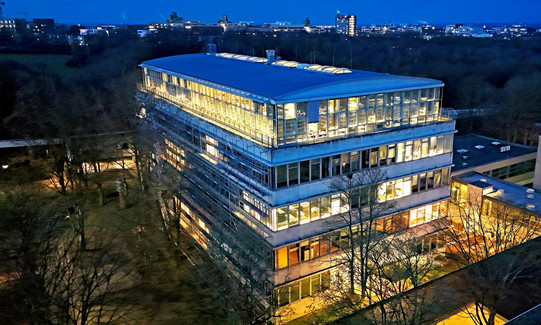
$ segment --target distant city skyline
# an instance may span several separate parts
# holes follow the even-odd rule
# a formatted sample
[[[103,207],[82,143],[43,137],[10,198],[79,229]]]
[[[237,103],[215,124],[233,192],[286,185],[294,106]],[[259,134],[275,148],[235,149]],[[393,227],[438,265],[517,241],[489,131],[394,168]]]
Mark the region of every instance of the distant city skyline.
[[[356,14],[358,25],[385,24],[391,22],[395,24],[408,24],[427,23],[431,24],[456,23],[541,23],[541,0],[517,0],[513,2],[500,0],[488,0],[474,1],[458,0],[451,2],[419,0],[404,1],[390,0],[383,2],[357,2],[340,0],[322,3],[315,6],[313,1],[303,0],[294,0],[281,3],[238,0],[221,1],[211,0],[200,0],[196,2],[183,2],[167,0],[142,1],[138,0],[96,0],[92,2],[61,0],[51,0],[46,2],[42,0],[5,0],[4,16],[11,18],[54,18],[56,22],[69,24],[73,23],[90,24],[104,23],[125,24],[146,24],[152,22],[164,22],[171,12],[176,12],[186,20],[199,20],[204,23],[216,23],[223,15],[227,15],[230,21],[254,21],[258,24],[280,21],[289,21],[293,24],[301,25],[304,18],[309,17],[312,23],[318,25],[334,25],[334,17],[338,9],[343,14]]]

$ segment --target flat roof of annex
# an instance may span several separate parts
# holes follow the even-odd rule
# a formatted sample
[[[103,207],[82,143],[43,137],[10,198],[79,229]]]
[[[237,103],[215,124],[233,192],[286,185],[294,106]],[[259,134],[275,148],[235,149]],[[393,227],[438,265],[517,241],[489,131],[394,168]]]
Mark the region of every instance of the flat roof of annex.
[[[277,104],[349,97],[371,94],[439,87],[443,87],[443,82],[432,79],[395,75],[357,70],[313,65],[281,60],[268,64],[265,58],[250,57],[223,53],[215,54],[207,53],[203,54],[193,54],[165,57],[142,62],[141,67],[157,71],[232,93],[255,100]]]
[[[492,177],[491,177],[474,172],[468,172],[468,173],[456,176],[452,178],[482,189],[491,188],[491,190],[484,195],[493,199],[524,210],[541,217],[541,194],[537,193],[532,189],[516,184]],[[486,186],[480,186],[480,184],[484,184]]]
[[[535,154],[537,151],[537,147],[523,145],[509,142],[476,134],[466,134],[468,135],[455,136],[453,146],[454,151],[453,160],[454,167],[452,168],[452,172],[456,172],[490,164],[501,161],[523,156],[529,155],[527,159],[535,159]],[[465,155],[468,159],[463,159]]]

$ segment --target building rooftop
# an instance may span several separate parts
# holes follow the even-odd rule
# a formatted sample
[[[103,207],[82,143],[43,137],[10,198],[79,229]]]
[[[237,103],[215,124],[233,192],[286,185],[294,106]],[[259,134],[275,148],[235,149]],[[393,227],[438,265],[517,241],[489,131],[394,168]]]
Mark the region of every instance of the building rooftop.
[[[506,324],[513,325],[525,325],[540,324],[541,322],[541,304],[538,305],[517,316],[509,320]]]
[[[538,148],[508,142],[475,134],[470,134],[461,136],[455,136],[453,148],[454,149],[453,162],[454,166],[451,170],[454,172],[475,167],[532,153],[536,152]],[[467,158],[463,159],[465,155]]]
[[[348,69],[298,63],[291,61],[279,60],[269,65],[265,58],[252,57],[223,53],[219,54],[194,54],[174,56],[156,59],[143,62],[140,66],[218,88],[229,88],[225,91],[233,92],[246,97],[277,103],[282,103],[355,96],[373,93],[426,88],[444,86],[441,81],[426,78],[410,77]]]
[[[497,200],[529,211],[533,214],[536,214],[541,217],[541,194],[537,193],[532,189],[498,179],[473,172],[453,177],[476,187],[485,188],[492,186],[492,191],[485,195]],[[490,185],[483,187],[477,185],[480,183]]]

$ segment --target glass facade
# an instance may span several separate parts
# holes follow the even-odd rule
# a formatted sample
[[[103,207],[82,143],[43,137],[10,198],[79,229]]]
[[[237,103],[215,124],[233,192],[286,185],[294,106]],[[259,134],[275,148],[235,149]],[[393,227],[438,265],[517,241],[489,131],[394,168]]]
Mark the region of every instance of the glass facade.
[[[268,229],[276,231],[326,218],[368,205],[371,197],[380,202],[387,202],[430,190],[436,188],[449,185],[450,168],[444,168],[387,181],[378,186],[377,193],[369,194],[367,188],[360,188],[353,192],[348,199],[343,193],[335,193],[276,208],[270,207],[261,200],[255,197],[239,185],[224,178],[220,174],[204,165],[198,165],[195,169],[189,158],[194,153],[182,151],[178,155],[175,150],[182,150],[168,139],[166,143],[167,161],[176,166],[185,165],[188,159],[187,167],[196,175],[220,195],[215,195],[215,200],[219,200],[224,205],[234,210],[238,217],[245,219],[249,216],[258,221]],[[301,179],[306,176],[299,175],[296,163],[294,166],[283,167],[284,171],[288,171],[288,180],[297,177]],[[259,226],[249,224],[256,230]]]
[[[240,173],[252,179],[269,188],[282,188],[324,179],[335,176],[352,174],[368,168],[376,168],[435,156],[451,152],[453,144],[453,134],[442,135],[402,142],[355,151],[282,165],[275,167],[269,167],[234,149],[225,143],[216,140],[202,132],[188,127],[178,125],[175,132],[201,153],[215,161],[226,164],[232,168],[235,172]],[[179,148],[166,139],[168,161],[174,165],[179,161],[178,152]]]
[[[388,181],[383,183],[378,186],[377,193],[368,194],[368,188],[363,187],[351,192],[348,199],[344,193],[335,193],[318,198],[273,209],[273,215],[275,230],[281,230],[301,224],[325,218],[352,210],[361,208],[368,205],[371,199],[376,199],[378,203],[395,200],[418,193],[449,185],[450,177],[450,168],[444,168]]]
[[[440,211],[443,204],[439,202],[443,191],[433,191],[449,186],[453,134],[449,134],[449,123],[441,127],[427,127],[414,132],[400,131],[400,137],[393,137],[393,131],[448,120],[441,117],[441,87],[414,90],[382,92],[360,96],[330,98],[290,103],[280,103],[235,89],[186,76],[181,71],[172,75],[143,67],[144,89],[173,105],[158,105],[148,116],[156,120],[164,137],[162,158],[183,174],[183,181],[175,198],[181,214],[180,222],[202,246],[217,248],[239,268],[240,275],[249,279],[250,274],[267,274],[276,281],[292,281],[271,283],[267,294],[280,307],[314,295],[330,287],[331,271],[325,268],[330,264],[320,263],[349,244],[349,234],[342,224],[331,227],[320,221],[321,228],[303,237],[304,230],[284,230],[350,212],[356,214],[367,209],[371,203],[381,203],[412,197],[397,202],[409,207],[417,205],[414,209],[393,208],[393,212],[373,221],[372,229],[382,234],[390,234],[426,223],[444,216]],[[390,173],[401,177],[387,178],[376,186],[354,188],[346,193],[318,188],[311,192],[285,188],[318,181],[335,177],[359,173],[365,170],[402,164]],[[419,251],[424,252],[441,247],[442,241],[428,237],[420,241]],[[304,277],[281,278],[292,267],[302,265]],[[327,67],[309,67],[318,73],[328,73]],[[370,135],[345,141],[332,141],[358,135]],[[244,141],[221,130],[226,130],[250,141]],[[331,67],[335,73],[348,73],[343,69]],[[310,144],[329,141],[328,147]],[[289,67],[288,62],[281,61],[274,64]],[[415,165],[405,163],[425,159]],[[325,181],[313,186],[324,186]]]
[[[376,168],[384,166],[416,160],[452,152],[453,133],[447,135],[437,136],[397,143],[355,151],[283,165],[273,168],[276,182],[273,187],[277,188],[288,187],[312,181],[323,179],[334,176],[352,174],[368,168]]]
[[[535,170],[536,159],[525,161],[495,169],[482,173],[486,175],[501,179],[504,179],[532,172]]]
[[[272,145],[274,140],[273,124],[275,107],[271,104],[259,102],[221,90],[152,70],[144,68],[145,85],[148,90],[170,101],[195,115],[212,121],[233,132],[266,145]]]
[[[326,290],[330,287],[330,271],[324,271],[324,272],[301,279],[275,289],[274,293],[276,305],[280,307],[297,301],[304,298],[315,295],[319,292]]]
[[[445,217],[446,213],[445,214],[446,206],[447,202],[440,202],[432,204],[413,209],[409,211],[409,226],[412,227],[435,220],[441,217]]]
[[[275,269],[282,269],[312,260],[337,252],[340,247],[347,247],[349,242],[348,228],[344,228],[326,233],[326,234],[308,238],[300,242],[293,243],[274,250]],[[372,224],[372,229],[388,234],[402,230],[435,220],[441,217],[445,217],[446,201],[426,205],[374,220]],[[352,227],[352,233],[356,235],[359,227],[357,225]]]
[[[433,123],[441,120],[440,98],[441,88],[434,88],[374,94],[365,96],[332,99],[309,102],[300,102],[274,105],[234,94],[220,89],[211,87],[156,71],[145,68],[143,70],[146,90],[168,100],[193,114],[211,121],[228,130],[266,146],[278,146],[284,144],[318,141],[351,135],[370,133],[397,127]]]

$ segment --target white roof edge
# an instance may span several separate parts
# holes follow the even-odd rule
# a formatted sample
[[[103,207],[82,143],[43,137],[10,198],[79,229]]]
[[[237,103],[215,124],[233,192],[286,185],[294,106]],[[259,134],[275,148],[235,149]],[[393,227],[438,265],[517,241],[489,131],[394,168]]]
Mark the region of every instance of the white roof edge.
[[[444,83],[440,82],[439,84],[435,83],[433,84],[421,85],[406,87],[399,87],[383,89],[378,89],[353,92],[335,93],[335,96],[324,95],[322,96],[316,96],[302,97],[302,91],[283,95],[276,98],[275,103],[280,104],[295,102],[312,101],[328,99],[333,99],[340,98],[361,96],[373,94],[387,93],[391,92],[402,91],[415,90],[427,88],[438,87],[443,87]],[[296,94],[300,95],[297,97],[293,96]]]

